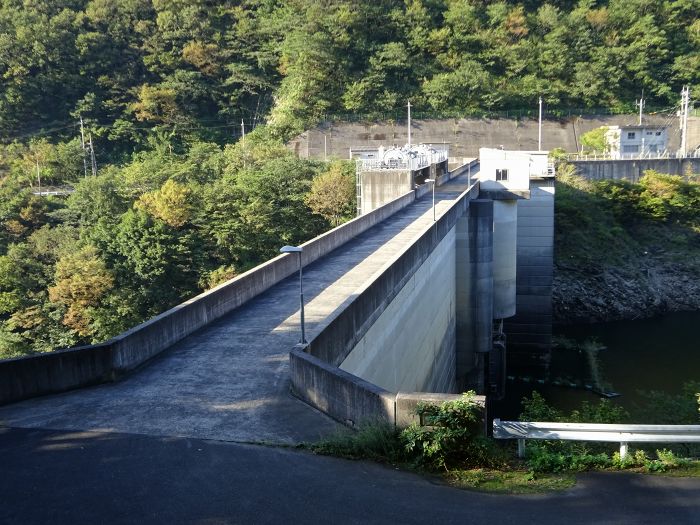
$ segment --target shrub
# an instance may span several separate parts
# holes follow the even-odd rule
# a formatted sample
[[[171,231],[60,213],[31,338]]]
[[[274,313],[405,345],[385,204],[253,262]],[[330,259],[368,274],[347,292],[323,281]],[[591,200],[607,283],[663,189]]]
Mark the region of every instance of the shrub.
[[[497,462],[493,444],[480,435],[481,410],[474,400],[474,392],[469,392],[464,394],[460,400],[446,402],[439,405],[420,403],[416,410],[424,426],[413,424],[402,431],[400,437],[406,451],[417,465],[428,468],[439,468],[447,470],[454,466],[490,466]]]

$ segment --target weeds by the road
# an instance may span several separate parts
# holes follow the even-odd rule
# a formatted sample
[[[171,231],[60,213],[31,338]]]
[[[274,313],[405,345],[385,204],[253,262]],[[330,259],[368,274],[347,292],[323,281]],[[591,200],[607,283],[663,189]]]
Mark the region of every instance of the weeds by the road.
[[[566,489],[575,485],[575,473],[593,470],[616,471],[622,470],[662,475],[700,477],[700,461],[681,457],[666,449],[651,451],[637,450],[621,459],[618,452],[612,453],[611,444],[593,445],[588,443],[533,441],[528,443],[525,460],[514,459],[514,443],[488,440],[477,432],[480,408],[473,401],[473,393],[468,393],[460,400],[436,405],[420,404],[416,410],[423,424],[414,424],[401,431],[386,423],[365,424],[357,431],[348,429],[308,447],[316,453],[354,459],[366,459],[387,463],[420,473],[439,474],[449,483],[458,487],[494,492],[516,494],[539,493]],[[525,401],[525,417],[550,420],[570,419],[608,424],[623,415],[622,411],[603,400],[598,405],[586,404],[567,417],[549,407],[539,395]]]

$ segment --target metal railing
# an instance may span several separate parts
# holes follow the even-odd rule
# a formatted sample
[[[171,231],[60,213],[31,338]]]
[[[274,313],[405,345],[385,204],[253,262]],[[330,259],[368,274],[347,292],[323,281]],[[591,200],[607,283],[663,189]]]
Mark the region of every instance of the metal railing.
[[[376,159],[357,159],[359,171],[365,171],[388,170],[408,170],[413,171],[421,169],[437,163],[443,162],[448,159],[446,151],[439,151],[428,155],[419,155],[405,159],[390,159],[386,160]]]
[[[662,443],[691,443],[700,442],[700,425],[637,425],[537,422],[502,421],[494,418],[493,425],[493,437],[497,439],[518,439],[518,457],[524,457],[525,439],[605,442],[620,442],[620,456],[624,457],[628,452],[628,443],[633,442]]]
[[[652,160],[673,159],[696,158],[700,158],[700,150],[696,150],[685,154],[674,153],[666,151],[653,153],[649,152],[642,154],[623,153],[614,155],[608,152],[595,152],[583,154],[582,153],[568,154],[567,161],[596,161],[619,160]]]

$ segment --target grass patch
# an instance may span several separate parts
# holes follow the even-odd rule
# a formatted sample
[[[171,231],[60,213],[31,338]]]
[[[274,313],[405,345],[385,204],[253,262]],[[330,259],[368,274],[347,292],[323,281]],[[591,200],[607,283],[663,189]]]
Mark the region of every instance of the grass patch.
[[[393,426],[386,423],[377,422],[373,424],[366,425],[356,431],[349,429],[342,429],[323,440],[306,446],[315,453],[351,459],[369,459],[375,461],[393,463],[402,463],[405,456],[398,432]]]
[[[577,483],[574,473],[534,473],[530,471],[518,470],[473,469],[467,470],[456,470],[446,474],[445,477],[450,484],[459,488],[476,490],[493,493],[512,494],[538,494],[569,489]]]

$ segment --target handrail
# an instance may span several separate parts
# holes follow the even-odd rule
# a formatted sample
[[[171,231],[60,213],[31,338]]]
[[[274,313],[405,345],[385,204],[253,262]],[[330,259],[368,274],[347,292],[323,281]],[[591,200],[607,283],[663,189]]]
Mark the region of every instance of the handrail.
[[[620,442],[620,456],[624,457],[628,451],[628,442],[682,443],[700,442],[700,425],[640,425],[576,423],[503,421],[499,419],[493,419],[493,437],[497,439],[518,439],[518,457],[523,457],[524,451],[525,439],[579,441]]]

